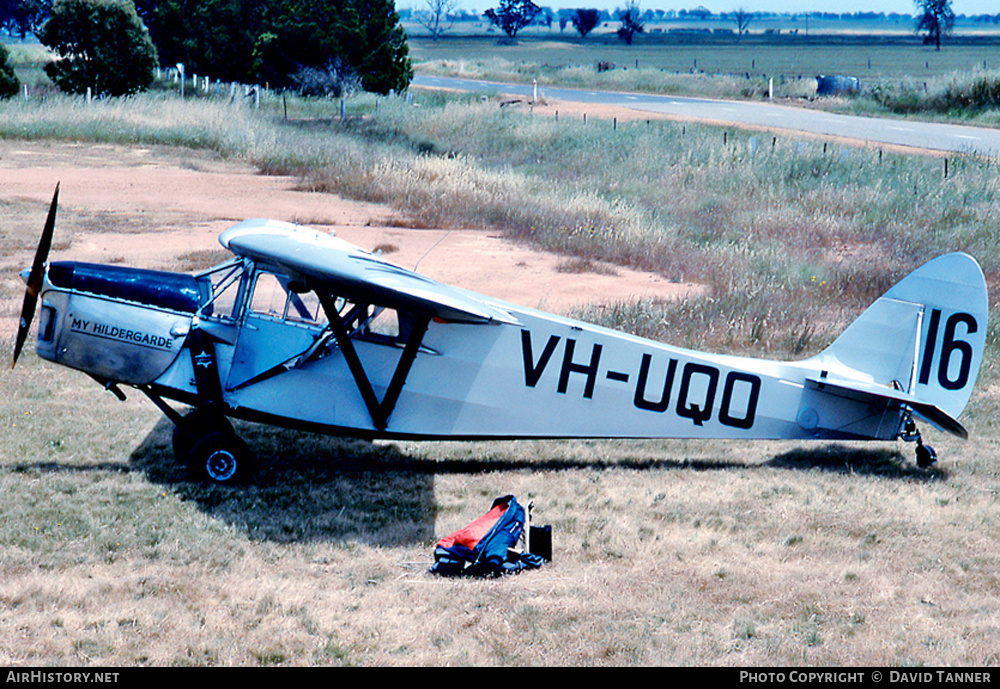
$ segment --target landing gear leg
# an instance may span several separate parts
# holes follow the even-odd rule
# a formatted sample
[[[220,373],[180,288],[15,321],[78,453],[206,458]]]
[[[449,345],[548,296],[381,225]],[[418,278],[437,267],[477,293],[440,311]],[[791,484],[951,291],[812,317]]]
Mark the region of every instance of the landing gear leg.
[[[916,443],[916,461],[919,468],[928,468],[934,465],[938,459],[935,450],[930,446],[924,444],[920,433],[912,419],[908,419],[901,437],[905,441]]]
[[[198,441],[213,432],[233,432],[232,424],[222,415],[207,408],[199,408],[190,412],[176,422],[173,433],[172,442],[175,459],[180,464],[189,463],[191,450]]]

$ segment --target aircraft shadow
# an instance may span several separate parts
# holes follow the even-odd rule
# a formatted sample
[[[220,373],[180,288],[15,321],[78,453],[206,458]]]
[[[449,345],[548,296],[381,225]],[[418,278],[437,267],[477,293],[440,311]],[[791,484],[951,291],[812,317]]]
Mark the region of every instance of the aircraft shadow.
[[[244,531],[251,540],[278,542],[350,541],[383,546],[425,543],[433,539],[436,514],[432,475],[400,469],[410,461],[390,446],[235,423],[237,431],[262,460],[248,485],[224,488],[191,479],[186,467],[174,461],[171,444],[173,424],[162,418],[129,459],[133,468],[143,471],[150,480],[168,486],[184,499],[194,502],[204,512]]]
[[[172,424],[163,418],[130,457],[131,468],[143,471],[150,480],[168,486],[184,499],[195,502],[203,512],[243,530],[251,540],[277,542],[352,541],[384,546],[426,543],[434,541],[437,511],[433,480],[440,475],[467,475],[503,471],[563,471],[577,469],[600,469],[724,471],[772,468],[796,471],[819,471],[910,480],[939,480],[945,476],[939,469],[921,470],[893,449],[857,449],[837,444],[791,450],[761,462],[720,461],[708,459],[676,459],[646,456],[603,459],[593,456],[577,457],[555,444],[537,443],[535,456],[513,459],[501,443],[484,444],[478,456],[437,460],[404,450],[393,443],[380,444],[284,430],[251,424],[237,424],[237,430],[262,460],[250,484],[234,488],[210,485],[190,479],[186,468],[175,463],[171,447]]]
[[[945,479],[947,475],[943,469],[936,467],[924,469],[917,466],[912,458],[904,457],[898,450],[874,447],[870,448],[855,448],[836,443],[810,448],[796,448],[773,457],[760,466],[793,470],[814,470],[851,475],[868,475],[890,478],[923,481],[936,481]]]

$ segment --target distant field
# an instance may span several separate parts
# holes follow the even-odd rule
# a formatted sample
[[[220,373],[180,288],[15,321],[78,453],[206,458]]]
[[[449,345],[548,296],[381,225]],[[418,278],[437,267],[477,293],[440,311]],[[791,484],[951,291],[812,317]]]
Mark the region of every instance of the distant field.
[[[816,37],[831,36],[842,37],[859,36],[914,37],[915,20],[910,15],[878,18],[854,18],[848,19],[807,17],[803,15],[782,14],[767,16],[758,15],[753,18],[746,33],[746,37]],[[669,18],[646,21],[644,35],[639,37],[639,41],[662,36],[694,35],[735,38],[735,21],[728,17],[716,16],[704,20]],[[1000,35],[1000,25],[959,15],[951,36],[957,39]],[[561,29],[559,19],[554,18],[550,26],[540,24],[526,28],[519,33],[519,37],[550,38],[557,36],[576,36],[577,32],[568,20]],[[481,16],[475,21],[463,21],[454,23],[448,33],[452,35],[482,35],[501,36],[501,32]],[[426,29],[404,11],[403,24],[411,38],[421,38],[430,34]],[[617,20],[604,22],[590,33],[590,38],[613,37],[619,25]]]
[[[580,38],[568,31],[551,35],[533,35],[520,38],[517,45],[498,45],[496,36],[447,36],[437,41],[410,36],[411,51],[419,72],[421,63],[438,60],[457,61],[503,60],[522,64],[525,73],[533,67],[541,74],[568,66],[596,67],[599,61],[612,62],[619,68],[639,68],[684,73],[730,74],[781,78],[815,77],[820,74],[846,74],[864,79],[913,77],[928,78],[966,70],[997,69],[1000,65],[1000,37],[954,40],[939,51],[923,45],[917,37],[824,37],[766,40],[762,37],[747,37],[742,40],[659,36],[646,37],[629,47],[610,36]]]

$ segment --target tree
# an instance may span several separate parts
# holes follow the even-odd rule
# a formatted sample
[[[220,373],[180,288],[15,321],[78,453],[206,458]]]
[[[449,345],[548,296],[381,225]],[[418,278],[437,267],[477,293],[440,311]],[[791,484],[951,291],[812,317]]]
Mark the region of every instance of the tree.
[[[540,7],[536,5],[530,0],[501,0],[499,7],[489,9],[483,14],[494,25],[500,28],[513,40],[521,29],[530,24],[541,11]]]
[[[600,22],[601,14],[599,10],[595,9],[576,9],[571,16],[571,20],[573,25],[582,37],[586,37]]]
[[[925,45],[934,42],[936,50],[940,50],[942,35],[947,35],[954,26],[955,16],[951,6],[951,0],[915,0],[919,14],[916,31],[925,33],[924,40]]]
[[[179,63],[184,64],[186,73],[208,75],[221,80],[252,83],[254,79],[253,49],[264,31],[263,22],[272,0],[135,0],[138,13],[148,28],[163,64],[172,66]]]
[[[20,83],[12,67],[9,62],[9,55],[7,50],[3,44],[0,44],[0,99],[4,99],[17,94],[20,89]]]
[[[626,43],[626,45],[631,45],[635,34],[644,32],[644,26],[642,20],[642,15],[639,7],[638,2],[632,1],[626,5],[625,9],[619,12],[618,17],[621,25],[617,32],[618,37]]]
[[[51,0],[0,0],[0,27],[6,27],[11,36],[16,32],[23,41],[28,34],[35,31],[48,15],[51,5]]]
[[[254,72],[258,78],[278,87],[290,86],[295,75],[304,68],[326,69],[333,66],[343,72],[349,72],[358,79],[366,91],[385,94],[392,90],[401,91],[407,88],[412,78],[412,69],[405,34],[392,0],[332,0],[324,5],[308,0],[282,0],[271,7],[263,23],[262,31],[252,51]]]
[[[0,27],[5,28],[10,35],[18,34],[23,42],[29,33],[33,33],[42,23],[48,15],[52,5],[51,0],[0,0]]]
[[[59,88],[67,93],[84,94],[89,87],[94,95],[103,96],[129,95],[146,89],[153,80],[153,73],[158,61],[156,49],[130,0],[56,0],[52,8],[51,15],[38,33],[39,41],[57,53],[56,60],[46,65],[45,72]]]
[[[432,40],[436,41],[440,35],[451,28],[453,23],[449,16],[457,8],[457,0],[425,0],[426,10],[417,13],[417,21],[430,32]]]
[[[412,77],[406,36],[392,0],[329,0],[319,3],[302,0],[137,0],[140,14],[148,19],[151,34],[165,64],[184,63],[188,72],[209,75],[228,81],[267,84],[276,88],[293,88],[300,73],[317,73],[335,69],[340,76],[349,74],[370,91],[380,93],[407,88]]]
[[[748,27],[754,17],[753,13],[750,12],[741,6],[740,8],[735,9],[732,15],[737,27],[738,38],[747,32]]]

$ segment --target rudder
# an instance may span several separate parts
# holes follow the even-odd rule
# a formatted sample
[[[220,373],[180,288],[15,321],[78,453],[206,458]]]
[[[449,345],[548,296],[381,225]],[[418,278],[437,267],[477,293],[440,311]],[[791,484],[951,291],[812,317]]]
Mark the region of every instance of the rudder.
[[[832,373],[847,378],[864,379],[873,384],[894,387],[957,418],[968,403],[982,362],[987,328],[988,302],[985,277],[977,261],[966,253],[951,253],[932,260],[914,271],[894,286],[855,320],[833,344],[816,358],[816,363]]]

